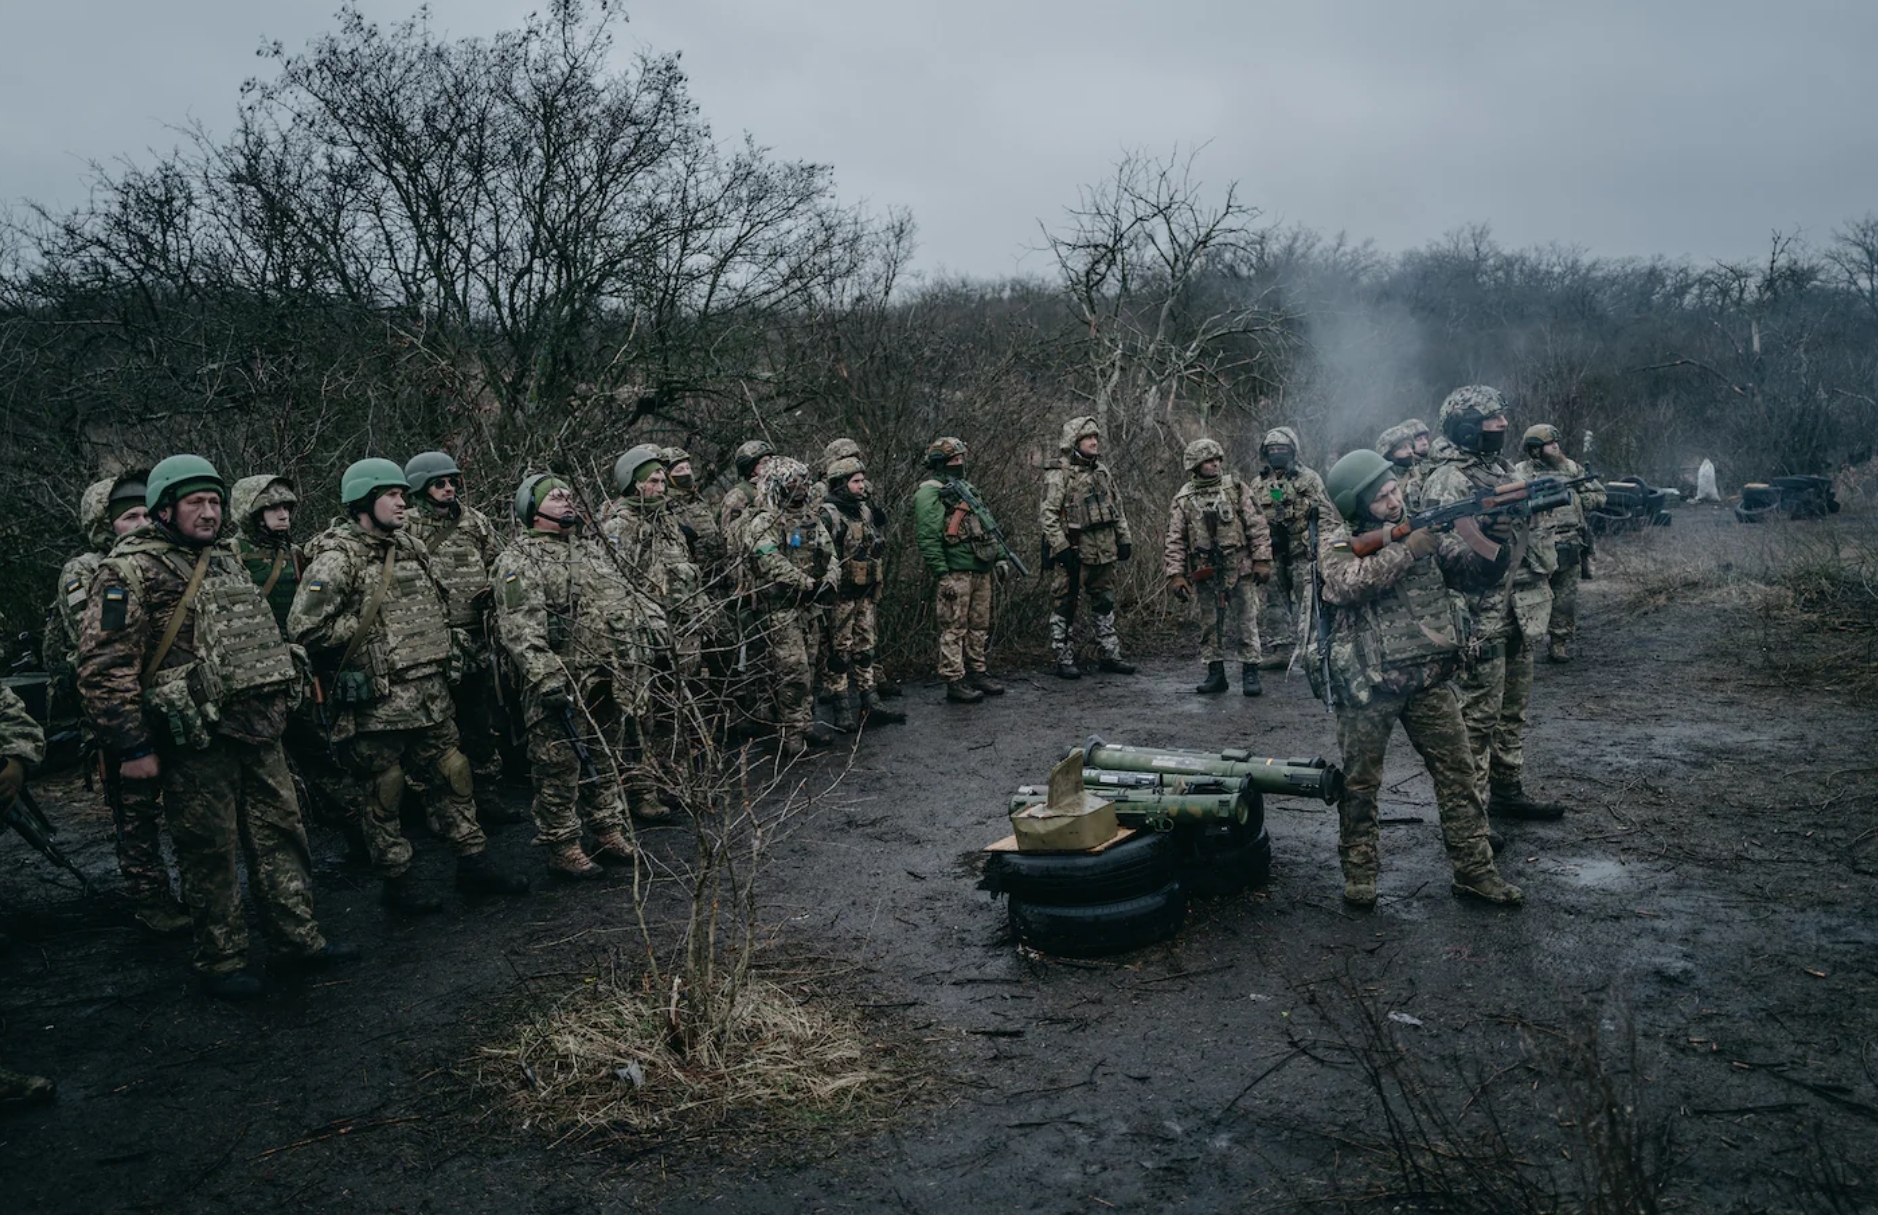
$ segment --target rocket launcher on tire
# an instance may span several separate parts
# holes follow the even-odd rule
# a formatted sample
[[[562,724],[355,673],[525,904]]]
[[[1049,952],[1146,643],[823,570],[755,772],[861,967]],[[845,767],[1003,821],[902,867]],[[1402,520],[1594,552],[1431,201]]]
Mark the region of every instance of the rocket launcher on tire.
[[[1127,772],[1169,777],[1215,777],[1233,780],[1249,778],[1253,788],[1266,795],[1316,798],[1327,803],[1336,803],[1343,790],[1344,778],[1340,768],[1319,758],[1260,758],[1243,749],[1205,751],[1170,748],[1145,748],[1108,744],[1095,735],[1083,743],[1086,786],[1089,771],[1116,773]]]
[[[1100,795],[1111,804],[1118,822],[1125,826],[1165,829],[1176,824],[1233,822],[1244,824],[1249,820],[1256,805],[1257,793],[1243,788],[1233,792],[1210,794],[1189,793],[1145,787],[1121,788],[1102,786]],[[1035,786],[1021,786],[1008,803],[1012,813],[1037,803],[1045,798],[1045,790]]]

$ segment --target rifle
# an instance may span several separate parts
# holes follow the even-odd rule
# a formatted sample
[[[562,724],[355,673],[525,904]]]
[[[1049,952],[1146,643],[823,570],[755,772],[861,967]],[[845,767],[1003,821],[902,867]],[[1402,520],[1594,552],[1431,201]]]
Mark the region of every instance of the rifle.
[[[499,645],[497,628],[487,622],[492,609],[485,609],[485,633],[488,664],[499,727],[512,746],[520,744],[518,715],[513,709],[505,692],[505,682],[497,649]]]
[[[1546,476],[1479,489],[1468,497],[1408,515],[1398,524],[1357,535],[1350,542],[1351,553],[1359,557],[1374,555],[1392,541],[1405,539],[1412,531],[1452,527],[1462,519],[1503,517],[1524,518],[1567,505],[1570,500],[1569,489],[1593,479],[1588,475],[1570,479]],[[1315,562],[1315,531],[1312,536],[1313,558]]]
[[[91,893],[91,884],[85,875],[49,838],[57,833],[36,802],[29,789],[22,788],[18,797],[4,812],[4,823],[15,830],[25,841],[55,865],[65,869],[78,878],[86,894]]]
[[[582,779],[597,781],[601,778],[593,762],[589,746],[580,734],[575,714],[573,702],[571,696],[562,705],[560,717],[563,729],[578,761]]]
[[[340,762],[335,747],[332,722],[327,706],[322,682],[316,674],[310,676],[311,690],[313,699],[315,719],[325,738],[328,759],[337,766]]]
[[[1031,572],[1012,549],[992,514],[966,482],[959,478],[950,478],[946,487],[959,498],[960,502],[972,512],[986,532],[998,545],[1001,559],[1010,561],[1022,576],[1029,577]]]
[[[1322,681],[1324,702],[1327,712],[1334,713],[1335,707],[1332,685],[1330,660],[1331,628],[1322,595],[1323,583],[1319,555],[1319,509],[1313,505],[1307,513],[1307,533],[1311,571],[1312,617],[1314,625],[1315,657]]]
[[[1226,616],[1229,594],[1223,569],[1224,554],[1218,543],[1217,527],[1219,517],[1217,511],[1204,511],[1202,516],[1208,527],[1212,546],[1196,553],[1191,576],[1196,583],[1209,582],[1212,586],[1215,603],[1215,643],[1223,648],[1225,644]]]

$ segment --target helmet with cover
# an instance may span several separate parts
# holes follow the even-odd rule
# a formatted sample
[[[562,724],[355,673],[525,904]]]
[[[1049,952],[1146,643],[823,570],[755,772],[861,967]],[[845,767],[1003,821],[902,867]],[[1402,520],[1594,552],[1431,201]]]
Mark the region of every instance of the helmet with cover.
[[[1199,438],[1187,444],[1183,453],[1183,465],[1190,474],[1197,474],[1200,466],[1210,460],[1219,459],[1223,460],[1225,454],[1222,445],[1210,438]]]
[[[809,468],[804,462],[790,457],[775,457],[765,466],[760,487],[765,501],[771,506],[779,508],[799,504],[807,499],[813,481]]]
[[[739,446],[735,453],[735,465],[740,478],[747,480],[753,476],[758,462],[766,457],[774,456],[775,451],[772,445],[763,440],[750,440]]]
[[[1440,407],[1439,420],[1444,435],[1459,448],[1472,452],[1483,451],[1482,424],[1489,419],[1505,413],[1507,407],[1504,394],[1496,388],[1485,385],[1467,385],[1452,391]]]
[[[1530,454],[1536,455],[1547,443],[1562,443],[1562,433],[1553,425],[1540,423],[1528,428],[1523,437],[1523,447]]]
[[[969,450],[965,441],[953,436],[941,436],[933,441],[926,450],[925,461],[928,466],[936,468],[943,466],[955,458],[964,458],[968,456]]]
[[[231,488],[229,510],[243,534],[251,541],[267,541],[260,519],[261,512],[276,506],[295,506],[298,501],[292,480],[272,473],[254,475],[240,479]]]

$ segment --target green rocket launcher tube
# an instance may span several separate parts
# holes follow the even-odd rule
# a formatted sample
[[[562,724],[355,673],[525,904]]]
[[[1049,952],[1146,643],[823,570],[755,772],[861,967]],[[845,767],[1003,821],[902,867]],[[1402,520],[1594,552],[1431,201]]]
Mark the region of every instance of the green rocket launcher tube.
[[[1217,776],[1104,770],[1087,767],[1082,772],[1083,786],[1106,797],[1119,790],[1159,791],[1163,794],[1194,794],[1203,795],[1236,794],[1244,784],[1244,778],[1221,777]]]
[[[1085,768],[1104,772],[1129,772],[1162,776],[1187,777],[1250,778],[1253,788],[1267,795],[1316,798],[1334,804],[1341,796],[1344,780],[1341,770],[1320,758],[1259,758],[1242,749],[1203,751],[1172,748],[1144,748],[1107,744],[1099,736],[1092,736],[1083,744]]]
[[[1243,824],[1248,821],[1256,804],[1256,794],[1249,790],[1218,794],[1182,794],[1147,788],[1118,788],[1102,787],[1100,797],[1111,802],[1118,821],[1126,826],[1162,829],[1177,823],[1202,823],[1231,821]],[[1044,800],[1048,790],[1037,786],[1021,786],[1008,802],[1013,813]]]

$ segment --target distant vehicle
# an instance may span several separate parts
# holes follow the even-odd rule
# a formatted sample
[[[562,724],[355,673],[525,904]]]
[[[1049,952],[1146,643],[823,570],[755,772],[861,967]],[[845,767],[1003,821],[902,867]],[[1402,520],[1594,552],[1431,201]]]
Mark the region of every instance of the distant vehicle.
[[[18,653],[0,680],[19,696],[30,714],[46,730],[47,756],[37,771],[52,771],[78,763],[82,759],[83,739],[74,713],[66,709],[61,702],[72,697],[55,686],[52,677],[39,668],[37,637],[29,633],[20,633],[14,643]]]
[[[1587,526],[1593,535],[1611,535],[1638,531],[1648,526],[1670,526],[1672,519],[1668,507],[1672,499],[1672,491],[1657,489],[1640,477],[1627,477],[1603,482],[1607,499],[1601,508],[1587,511]]]
[[[1831,479],[1823,476],[1798,475],[1773,478],[1769,481],[1744,484],[1741,501],[1735,506],[1735,516],[1739,522],[1752,523],[1782,517],[1794,519],[1821,518],[1841,510]]]

